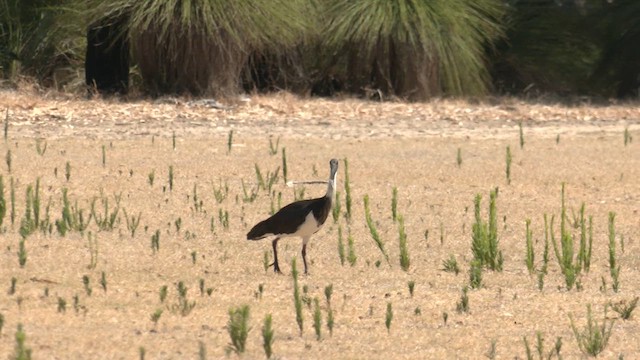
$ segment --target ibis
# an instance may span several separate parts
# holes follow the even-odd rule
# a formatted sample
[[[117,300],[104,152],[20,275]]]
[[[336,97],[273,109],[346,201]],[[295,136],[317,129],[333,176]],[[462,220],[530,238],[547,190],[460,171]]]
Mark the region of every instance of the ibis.
[[[332,209],[332,205],[335,198],[336,188],[336,180],[338,168],[338,160],[332,159],[330,162],[330,174],[328,182],[327,192],[323,197],[312,199],[296,201],[287,205],[282,208],[272,216],[258,223],[247,233],[247,240],[259,240],[271,236],[275,236],[272,243],[274,258],[273,266],[276,273],[280,273],[280,268],[278,263],[277,246],[279,239],[287,237],[298,237],[302,238],[302,255],[305,274],[309,273],[306,257],[306,248],[311,236],[320,230]]]

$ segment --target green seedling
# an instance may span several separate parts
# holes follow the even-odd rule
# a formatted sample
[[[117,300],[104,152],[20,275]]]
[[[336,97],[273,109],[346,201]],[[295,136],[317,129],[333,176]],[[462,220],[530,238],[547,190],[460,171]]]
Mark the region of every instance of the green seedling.
[[[279,144],[280,140],[280,136],[278,136],[275,143],[273,142],[272,137],[271,135],[269,138],[269,154],[272,156],[276,155],[278,152]]]
[[[451,253],[449,258],[445,260],[443,260],[443,271],[448,272],[455,273],[453,274],[458,275],[460,271],[457,261],[454,255],[452,254]]]
[[[61,313],[65,313],[66,311],[66,300],[60,297],[58,297],[58,312]]]
[[[640,299],[640,297],[636,297],[628,302],[625,299],[617,303],[612,303],[610,304],[615,312],[619,314],[620,317],[624,320],[629,320],[631,317],[633,312],[637,306]]]
[[[632,142],[632,137],[629,131],[628,125],[627,127],[626,125],[624,132],[624,145],[626,146]]]
[[[340,224],[338,227],[338,253],[341,265],[344,266],[345,260],[345,248],[343,240],[342,227]]]
[[[408,249],[406,231],[405,233],[404,219],[402,215],[398,215],[397,219],[399,232],[399,237],[400,259],[400,266],[405,272],[409,270],[410,264],[410,258]]]
[[[245,352],[248,335],[249,331],[250,331],[249,324],[250,309],[248,305],[244,305],[237,308],[233,308],[229,310],[229,320],[227,324],[227,330],[230,336],[231,342],[227,347],[228,352],[232,351],[239,355]]]
[[[487,352],[486,357],[491,360],[492,360],[496,359],[497,353],[497,339],[496,341],[495,339],[491,341],[491,344]]]
[[[332,216],[335,224],[336,223],[337,223],[339,219],[341,212],[340,192],[336,192],[335,199],[332,210]]]
[[[4,184],[2,175],[0,175],[0,228],[2,227],[7,211],[7,205],[4,192]]]
[[[345,215],[347,220],[350,221],[352,217],[352,199],[350,183],[348,160],[345,157],[344,162],[344,170],[345,178],[344,182],[345,192],[345,199],[346,211]]]
[[[7,149],[6,157],[5,157],[7,168],[9,173],[11,173],[12,169],[12,154],[10,148],[8,151]]]
[[[601,324],[594,320],[592,316],[591,305],[587,305],[587,325],[583,330],[578,329],[570,313],[569,316],[572,330],[576,339],[578,346],[583,353],[595,357],[599,355],[606,347],[612,334],[612,329],[616,319],[607,320],[607,306],[605,306],[603,320]]]
[[[355,248],[354,239],[350,232],[349,231],[348,238],[348,254],[347,259],[349,263],[352,267],[356,264],[357,260],[357,256],[355,252]]]
[[[228,134],[227,147],[228,153],[229,155],[232,149],[233,141],[233,130],[230,130]]]
[[[102,145],[102,166],[105,167],[106,167],[106,146],[104,145]]]
[[[314,298],[314,309],[313,316],[314,322],[313,326],[315,331],[316,337],[317,340],[320,341],[322,337],[321,331],[322,329],[322,315],[320,307],[318,297]]]
[[[137,216],[133,215],[129,216],[126,210],[126,208],[123,208],[123,210],[125,218],[128,231],[131,233],[131,237],[133,238],[135,237],[135,233],[139,225],[141,218],[141,211]]]
[[[328,310],[327,317],[327,327],[329,330],[330,336],[332,336],[335,323],[334,314],[333,309],[329,308]]]
[[[156,230],[156,232],[151,237],[151,245],[152,251],[154,254],[158,252],[159,251],[160,231],[161,230]]]
[[[141,346],[140,348],[139,346],[139,360],[145,360],[146,352],[145,348]]]
[[[468,313],[469,311],[468,287],[466,286],[465,286],[462,291],[461,297],[460,300],[456,305],[456,311],[459,313]],[[445,320],[445,325],[446,323],[446,318]]]
[[[456,162],[458,167],[460,168],[462,164],[463,160],[462,159],[462,155],[461,148],[458,148],[457,151]]]
[[[415,288],[415,281],[412,280],[408,282],[408,286],[409,292],[411,297],[413,297]]]
[[[10,184],[10,194],[11,208],[10,217],[12,226],[14,225],[15,221],[15,184],[14,179],[15,178],[11,177]]]
[[[106,197],[102,197],[100,198],[103,211],[101,214],[97,209],[96,204],[98,199],[94,198],[91,205],[91,214],[99,230],[104,231],[111,231],[113,230],[119,215],[120,208],[120,204],[122,193],[114,196],[115,201],[115,205],[110,209],[109,203],[109,199]]]
[[[523,129],[522,122],[519,122],[518,127],[519,125],[519,138],[520,148],[523,149],[525,143]]]
[[[481,287],[482,285],[482,274],[483,268],[481,264],[478,260],[472,260],[470,266],[469,275],[470,285],[473,289],[477,289]]]
[[[151,314],[150,318],[154,325],[154,330],[157,326],[157,324],[161,317],[163,313],[163,309],[157,309]]]
[[[369,204],[369,199],[368,195],[364,195],[364,205],[366,222],[370,232],[372,238],[383,255],[386,261],[390,264],[388,255],[384,247],[384,244],[378,233],[374,222],[371,216]]]
[[[243,202],[246,203],[250,203],[254,202],[258,195],[259,187],[256,188],[251,190],[251,192],[248,192],[245,184],[243,179],[241,179],[242,188],[243,192]]]
[[[391,205],[392,219],[395,223],[396,222],[398,218],[397,209],[397,198],[398,194],[397,189],[396,187],[393,187],[392,192],[392,200]]]
[[[616,235],[615,228],[615,212],[609,212],[609,227],[608,225],[609,233],[609,263],[610,273],[612,280],[612,288],[614,292],[618,292],[620,284],[619,283],[620,265],[617,265],[616,255],[615,236]]]
[[[190,302],[187,297],[188,288],[185,286],[183,281],[179,281],[177,285],[178,296],[178,300],[176,304],[174,304],[169,308],[175,313],[179,313],[182,317],[189,315],[193,309],[196,305],[195,301]]]
[[[284,146],[282,149],[282,162],[283,176],[283,180],[285,184],[287,183],[288,179],[288,170],[286,153],[286,149]]]
[[[15,294],[17,281],[17,278],[13,277],[11,278],[10,287],[8,293],[10,295],[11,295]]]
[[[168,292],[168,287],[165,285],[163,285],[160,289],[159,294],[159,298],[161,303],[165,303],[164,302],[166,299]]]
[[[5,319],[3,314],[0,314],[0,335],[2,334],[2,330],[4,326]]]
[[[4,136],[5,144],[8,140],[8,136],[9,118],[9,110],[7,107],[6,112],[6,114],[4,124]]]
[[[229,212],[226,210],[219,209],[219,221],[224,230],[228,230],[229,228]]]
[[[506,149],[506,175],[507,183],[510,184],[511,182],[511,170],[512,156],[510,148],[510,146],[507,146]]]
[[[387,308],[385,318],[385,324],[388,331],[389,333],[390,331],[390,329],[393,318],[393,311],[391,302],[387,303]]]
[[[71,166],[69,162],[67,161],[65,165],[65,178],[67,182],[70,180],[71,172]]]
[[[168,178],[169,190],[171,191],[173,190],[174,182],[174,169],[172,165],[170,165],[169,168],[169,180]]]
[[[36,141],[35,145],[37,154],[43,157],[46,152],[47,148],[47,143],[48,142],[44,141],[44,147],[42,144],[42,139],[37,138]]]
[[[331,305],[331,298],[333,291],[333,286],[331,283],[324,288],[324,292],[325,298],[327,302],[327,305],[330,309]]]
[[[90,279],[87,275],[83,275],[82,280],[85,291],[88,296],[91,296],[92,293],[92,289],[90,283]]]
[[[27,253],[25,245],[25,240],[26,239],[22,238],[19,243],[18,258],[20,267],[22,268],[25,266],[27,259]]]
[[[262,328],[263,348],[267,359],[271,358],[273,354],[273,344],[275,339],[274,336],[274,331],[272,325],[272,314],[267,314],[264,320],[264,324]]]
[[[525,262],[528,270],[531,275],[535,272],[535,256],[533,244],[533,238],[531,228],[530,230],[531,220],[526,218],[526,227],[525,231],[526,243],[526,255]]]
[[[19,322],[15,336],[15,340],[16,342],[14,350],[14,354],[9,358],[19,360],[31,360],[32,356],[32,349],[26,346],[26,334],[23,329],[23,325]]]
[[[172,136],[172,150],[176,151],[175,150],[176,148],[176,135],[175,131],[173,131]]]
[[[155,169],[153,169],[148,175],[148,182],[150,186],[153,186],[155,178]]]
[[[296,314],[296,321],[299,327],[300,337],[303,333],[303,315],[302,298],[298,282],[298,271],[296,265],[296,259],[295,256],[292,260],[292,273],[294,288],[294,303]]]
[[[214,185],[212,185],[213,187],[214,196],[216,200],[217,203],[220,204],[227,198],[229,191],[229,189],[227,181],[225,181],[223,186],[222,180],[220,180],[218,188]]]
[[[484,221],[481,216],[480,208],[482,197],[479,193],[476,195],[474,203],[475,207],[475,222],[472,227],[472,250],[475,260],[479,262],[479,266],[485,267],[495,271],[501,271],[503,262],[502,252],[498,248],[498,242],[496,205],[497,189],[490,192],[489,217],[488,222]]]
[[[106,274],[103,270],[101,273],[101,275],[100,284],[102,288],[105,293],[107,292],[107,285]]]

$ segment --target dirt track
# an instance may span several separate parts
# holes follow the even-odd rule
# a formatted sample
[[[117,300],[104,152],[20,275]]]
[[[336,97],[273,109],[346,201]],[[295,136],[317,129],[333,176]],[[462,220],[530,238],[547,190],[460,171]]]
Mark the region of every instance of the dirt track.
[[[535,353],[535,332],[542,332],[547,353],[560,336],[564,360],[582,357],[570,328],[569,313],[581,328],[586,320],[586,304],[593,304],[594,318],[602,322],[604,305],[640,295],[640,109],[632,104],[606,107],[533,106],[509,99],[485,106],[447,100],[428,104],[375,103],[356,101],[300,100],[287,95],[255,98],[226,111],[181,104],[125,103],[37,97],[29,94],[0,93],[0,107],[9,109],[9,142],[0,141],[0,154],[12,153],[12,171],[1,165],[7,203],[10,177],[15,179],[16,221],[13,226],[5,216],[0,244],[0,283],[5,290],[16,277],[16,294],[0,296],[0,312],[6,320],[0,336],[0,356],[12,354],[17,323],[22,323],[35,358],[73,359],[136,358],[142,346],[148,359],[197,359],[200,341],[211,358],[224,358],[229,338],[225,328],[229,308],[247,303],[251,308],[251,327],[245,359],[263,358],[260,331],[265,314],[273,314],[275,334],[274,355],[278,358],[386,358],[481,359],[495,340],[498,359],[526,358],[522,338],[526,335]],[[265,174],[282,166],[281,153],[269,155],[269,136],[286,148],[289,180],[325,179],[330,158],[348,159],[353,201],[353,221],[331,219],[312,239],[308,253],[311,275],[301,278],[310,298],[319,297],[324,321],[328,313],[323,288],[333,283],[332,307],[337,318],[332,337],[324,325],[322,341],[315,340],[312,312],[305,307],[303,336],[299,334],[295,318],[290,260],[301,250],[298,238],[280,241],[282,277],[264,271],[262,258],[270,243],[243,240],[249,227],[269,214],[273,196],[262,189],[253,203],[243,201],[243,181],[249,190],[256,186],[255,165]],[[581,291],[567,291],[553,251],[543,292],[525,268],[524,219],[532,219],[537,266],[542,265],[543,214],[560,215],[560,187],[565,182],[570,220],[584,201],[587,215],[593,216],[593,255],[591,272],[580,275]],[[142,218],[134,237],[130,236],[122,210],[113,231],[99,231],[92,222],[88,229],[97,240],[97,253],[86,232],[66,235],[35,233],[25,240],[28,257],[24,269],[18,265],[19,228],[25,212],[25,190],[39,178],[43,208],[51,201],[50,221],[60,219],[62,188],[68,188],[70,200],[88,213],[93,198],[115,204],[115,194],[122,194],[121,208]],[[483,272],[484,287],[469,292],[470,314],[455,312],[463,288],[468,282],[474,195],[483,194],[482,212],[486,211],[489,190],[499,186],[498,211],[500,245],[506,261],[503,273]],[[629,321],[615,321],[611,340],[601,358],[640,358],[638,310]],[[398,187],[398,211],[404,216],[411,260],[408,273],[398,266],[398,230],[390,215],[392,187]],[[615,211],[621,290],[616,294],[610,288],[607,216]],[[375,245],[364,222],[363,195],[371,197],[372,214],[389,254],[389,265]],[[337,253],[338,226],[354,237],[357,264],[341,266]],[[186,317],[176,310],[178,281],[188,286],[188,299],[197,303]],[[272,190],[286,203],[293,200],[293,190],[283,185],[282,176]],[[453,254],[462,270],[458,276],[442,271],[442,262]],[[505,179],[505,150],[508,145],[513,155],[510,185]],[[213,194],[221,183],[228,182],[229,196],[219,204]],[[386,303],[393,303],[394,318],[389,333],[385,327]],[[339,174],[342,211],[344,215],[344,165],[341,160]],[[160,252],[153,254],[149,240],[160,229]],[[305,187],[306,198],[323,194],[324,187]],[[229,211],[229,228],[225,230],[219,220],[219,211]],[[149,318],[157,308],[164,311],[156,327]],[[635,139],[625,147],[622,137],[626,127]],[[518,122],[522,123],[526,145],[519,147]],[[86,294],[82,276],[89,276],[93,295]],[[194,185],[204,209],[194,210]],[[166,303],[159,302],[159,288],[168,286]],[[103,271],[109,283],[105,293],[98,283]],[[169,166],[175,174],[173,191],[168,189]],[[36,138],[48,146],[42,155],[36,151]],[[200,278],[213,294],[199,294]],[[227,137],[232,129],[234,146],[228,154]],[[416,281],[415,295],[409,296],[407,282]],[[59,299],[67,300],[66,313],[58,312]],[[67,161],[72,166],[68,182],[64,176]],[[462,166],[455,164],[458,148],[462,155]],[[261,299],[255,296],[261,283],[265,291]],[[96,267],[89,268],[94,250]],[[608,318],[619,318],[609,309]]]

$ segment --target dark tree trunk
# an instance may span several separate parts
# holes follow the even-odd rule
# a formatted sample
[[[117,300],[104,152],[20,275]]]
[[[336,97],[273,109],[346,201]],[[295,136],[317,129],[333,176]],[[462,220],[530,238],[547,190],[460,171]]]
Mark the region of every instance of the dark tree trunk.
[[[87,49],[85,63],[85,69],[86,83],[90,93],[94,91],[107,94],[126,94],[129,86],[129,42],[122,31],[128,20],[128,14],[119,14],[101,19],[90,25],[87,34]]]

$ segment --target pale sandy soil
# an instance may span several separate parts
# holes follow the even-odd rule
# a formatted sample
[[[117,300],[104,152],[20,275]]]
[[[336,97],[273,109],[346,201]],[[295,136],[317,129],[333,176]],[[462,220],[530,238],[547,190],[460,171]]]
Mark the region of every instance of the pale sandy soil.
[[[17,325],[22,322],[35,359],[134,359],[144,347],[147,359],[195,359],[201,342],[210,358],[226,358],[228,309],[245,304],[251,307],[251,329],[244,359],[263,358],[261,330],[265,315],[272,314],[275,333],[274,356],[281,359],[418,359],[483,359],[495,340],[497,359],[526,358],[523,337],[527,337],[535,353],[535,332],[542,332],[546,353],[561,336],[563,359],[583,358],[570,327],[570,313],[581,329],[586,321],[586,306],[591,303],[596,321],[602,322],[604,305],[640,296],[640,111],[636,103],[604,107],[533,105],[507,98],[484,105],[444,100],[426,104],[381,104],[351,100],[301,100],[285,94],[230,103],[226,111],[181,103],[89,101],[66,97],[4,92],[0,94],[0,110],[8,109],[8,141],[0,140],[2,159],[11,150],[11,172],[4,159],[0,167],[8,210],[0,228],[0,313],[5,317],[0,339],[0,358],[13,355]],[[269,155],[269,136],[286,150],[289,180],[326,179],[329,158],[348,159],[353,211],[351,222],[345,219],[344,162],[340,161],[339,186],[342,213],[337,222],[332,219],[312,239],[308,251],[310,274],[299,279],[311,298],[319,297],[324,324],[328,308],[324,295],[325,286],[333,284],[332,308],[336,317],[332,336],[323,324],[321,341],[315,339],[312,311],[305,306],[302,337],[295,321],[291,259],[300,256],[300,239],[280,241],[282,277],[263,269],[263,254],[271,250],[270,241],[250,242],[244,239],[249,227],[267,216],[279,192],[284,204],[294,200],[294,192],[280,177],[271,194],[261,189],[254,202],[243,202],[242,182],[250,192],[256,185],[255,165],[265,174],[282,166],[282,154]],[[560,188],[564,181],[569,220],[585,202],[587,216],[593,216],[593,250],[591,271],[580,275],[581,290],[567,291],[553,250],[543,291],[525,267],[525,219],[531,219],[537,266],[541,267],[544,238],[544,214],[560,216]],[[40,178],[41,219],[48,204],[51,223],[61,218],[62,188],[68,189],[70,202],[88,214],[93,200],[108,198],[112,210],[116,194],[121,194],[119,218],[113,231],[100,231],[93,219],[84,234],[35,233],[26,239],[27,262],[22,269],[18,263],[19,226],[25,212],[25,191]],[[500,247],[504,255],[504,272],[483,272],[483,288],[469,291],[469,314],[455,312],[463,288],[469,281],[474,196],[482,193],[485,218],[489,191],[499,186],[497,205]],[[640,359],[640,316],[637,312],[626,322],[610,309],[606,318],[616,321],[602,358]],[[391,188],[398,188],[398,212],[404,216],[412,266],[406,273],[399,266],[398,225],[391,220]],[[616,245],[621,272],[619,293],[610,288],[607,213],[615,211]],[[370,236],[364,220],[363,195],[370,196],[372,215],[390,256],[388,265]],[[338,228],[355,239],[356,266],[339,264]],[[187,299],[197,303],[186,317],[175,310],[179,280],[188,287]],[[462,270],[458,276],[442,271],[442,262],[453,254]],[[135,237],[128,232],[123,209],[130,215],[142,215]],[[512,150],[511,184],[505,178],[505,147]],[[15,224],[10,221],[10,179],[15,183]],[[226,181],[229,196],[218,204],[213,191]],[[386,304],[392,303],[394,316],[389,332],[385,327]],[[307,185],[305,197],[321,196],[324,186]],[[160,231],[160,250],[155,255],[149,245],[156,230]],[[229,212],[229,229],[220,225],[219,212]],[[518,123],[523,122],[525,148],[519,146]],[[156,327],[150,319],[156,309],[164,309]],[[158,299],[161,286],[169,287],[165,304]],[[625,147],[623,133],[627,127],[634,139]],[[86,293],[82,277],[89,276],[92,295]],[[173,191],[168,188],[170,166],[175,174]],[[194,186],[203,210],[194,210]],[[107,292],[98,284],[103,271],[107,278]],[[226,141],[232,129],[234,145],[229,154]],[[66,300],[66,313],[58,312],[59,298]],[[212,294],[199,294],[200,279]],[[415,295],[409,295],[407,282],[415,281]],[[16,278],[15,294],[8,294],[12,278]],[[463,158],[460,168],[455,162],[458,148]],[[65,179],[65,163],[70,164],[70,179]],[[261,298],[255,296],[261,283],[265,291]],[[89,268],[93,254],[97,266]]]

